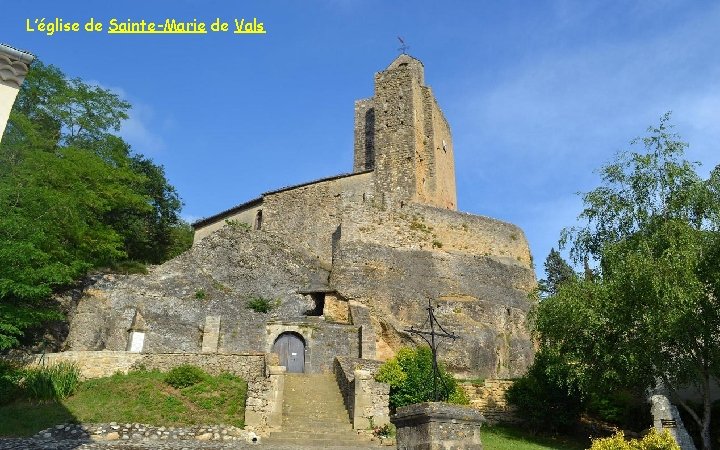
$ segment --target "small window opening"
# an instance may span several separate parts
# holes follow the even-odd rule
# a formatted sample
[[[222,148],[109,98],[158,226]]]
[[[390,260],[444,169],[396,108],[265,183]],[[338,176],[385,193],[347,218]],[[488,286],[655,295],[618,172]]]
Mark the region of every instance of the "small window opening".
[[[324,312],[325,298],[325,293],[312,293],[310,295],[314,302],[314,308],[306,311],[305,314],[307,316],[322,316]]]
[[[262,221],[263,219],[262,214],[262,210],[258,210],[256,214],[254,228],[256,230],[260,230],[262,226]]]

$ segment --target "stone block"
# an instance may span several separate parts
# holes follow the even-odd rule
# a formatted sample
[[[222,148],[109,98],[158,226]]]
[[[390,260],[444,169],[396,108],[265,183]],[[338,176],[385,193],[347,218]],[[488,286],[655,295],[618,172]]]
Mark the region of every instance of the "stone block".
[[[397,450],[482,450],[483,446],[481,440],[480,429],[484,419],[480,412],[471,408],[437,402],[427,402],[398,408],[397,413],[390,418],[391,422],[397,427]]]

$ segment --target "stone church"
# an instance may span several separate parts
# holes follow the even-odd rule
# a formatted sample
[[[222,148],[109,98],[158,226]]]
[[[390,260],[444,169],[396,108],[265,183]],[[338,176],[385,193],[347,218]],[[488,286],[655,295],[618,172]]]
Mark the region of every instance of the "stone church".
[[[406,329],[423,325],[430,301],[442,326],[460,335],[460,340],[440,346],[443,360],[452,371],[463,377],[510,377],[522,374],[533,358],[533,347],[525,321],[531,304],[528,295],[536,283],[527,241],[521,228],[498,220],[457,211],[453,145],[450,127],[424,77],[423,63],[403,53],[374,78],[374,97],[355,101],[354,163],[353,172],[272,191],[195,223],[195,241],[191,250],[143,275],[104,277],[88,290],[73,315],[67,345],[70,350],[129,350],[150,353],[194,352],[217,353],[277,352],[289,372],[330,372],[335,356],[386,360],[401,347],[419,343]]]

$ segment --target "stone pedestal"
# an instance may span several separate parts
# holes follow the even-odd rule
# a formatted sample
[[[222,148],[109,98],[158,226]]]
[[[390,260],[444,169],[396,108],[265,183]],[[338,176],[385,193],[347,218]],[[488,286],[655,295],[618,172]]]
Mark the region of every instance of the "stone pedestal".
[[[286,367],[282,366],[271,366],[268,368],[270,384],[270,389],[268,393],[268,401],[269,405],[268,418],[267,420],[269,428],[279,430],[282,426],[282,412],[283,404],[284,384],[286,371]]]
[[[429,402],[401,407],[390,419],[397,429],[397,450],[482,450],[483,448],[480,437],[480,428],[485,419],[480,412],[472,408],[437,402]]]

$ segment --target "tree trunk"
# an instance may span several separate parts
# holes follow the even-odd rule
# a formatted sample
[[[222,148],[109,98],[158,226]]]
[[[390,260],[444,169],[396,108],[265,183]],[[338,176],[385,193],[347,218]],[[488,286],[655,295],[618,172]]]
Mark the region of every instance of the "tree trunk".
[[[711,411],[711,405],[710,396],[709,383],[706,379],[704,397],[703,423],[702,424],[701,435],[703,450],[712,450],[712,445],[710,435]]]

